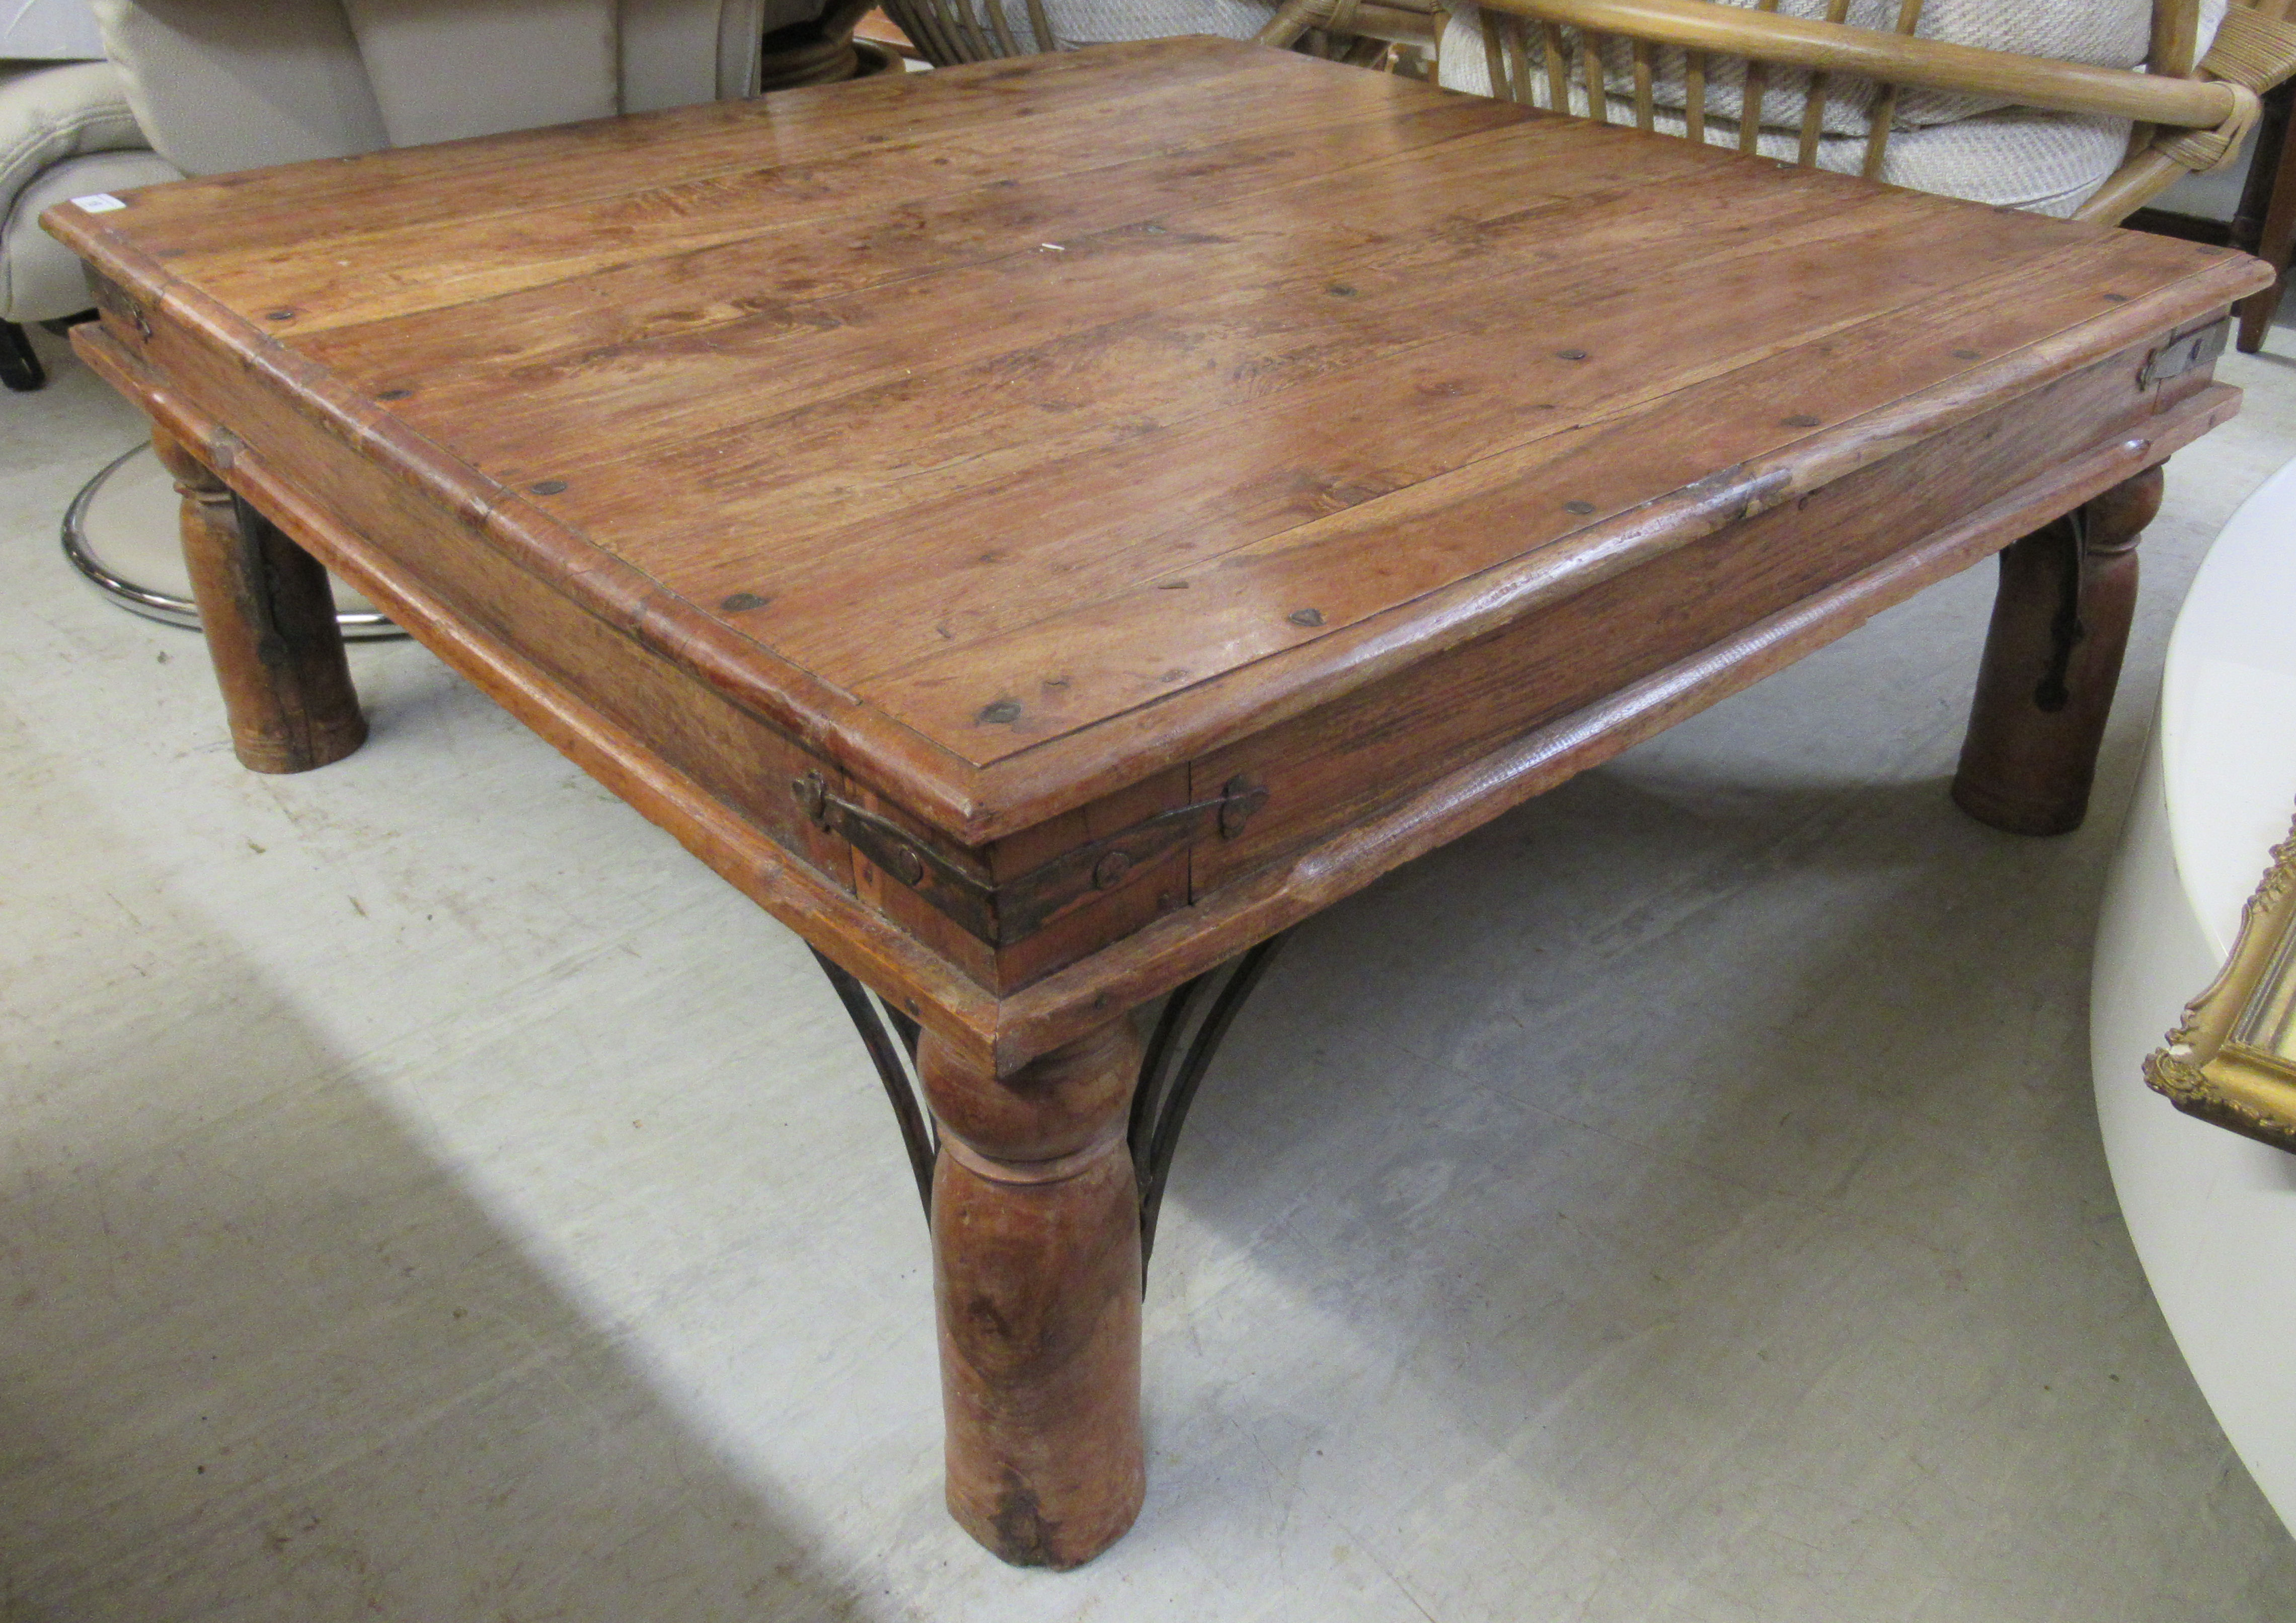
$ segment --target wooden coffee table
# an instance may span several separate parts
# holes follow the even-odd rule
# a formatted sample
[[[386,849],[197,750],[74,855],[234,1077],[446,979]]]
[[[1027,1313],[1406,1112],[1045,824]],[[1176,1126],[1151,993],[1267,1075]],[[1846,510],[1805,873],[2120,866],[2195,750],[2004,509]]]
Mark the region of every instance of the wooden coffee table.
[[[1203,1063],[1280,931],[1392,869],[1821,646],[1891,603],[2007,547],[1957,798],[1997,826],[2043,833],[2077,823],[2118,665],[2161,461],[2236,409],[2210,374],[2228,305],[2269,280],[2261,263],[2219,250],[1909,194],[1236,44],[1193,39],[1105,48],[204,180],[57,207],[46,224],[91,263],[104,314],[75,335],[86,360],[145,408],[185,493],[185,540],[240,759],[258,770],[303,770],[355,749],[364,732],[319,573],[322,562],[824,953],[893,1092],[931,1202],[954,1514],[1007,1561],[1072,1565],[1121,1535],[1144,1491],[1137,1382],[1144,1232]]]

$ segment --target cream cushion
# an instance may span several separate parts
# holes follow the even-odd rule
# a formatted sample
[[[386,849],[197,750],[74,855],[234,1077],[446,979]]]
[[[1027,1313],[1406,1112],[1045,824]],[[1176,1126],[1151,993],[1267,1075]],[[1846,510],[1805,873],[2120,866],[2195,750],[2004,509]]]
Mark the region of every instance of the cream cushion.
[[[93,194],[112,193],[183,177],[170,163],[146,150],[101,152],[50,165],[20,192],[0,225],[0,318],[20,324],[65,318],[88,308],[92,301],[81,261],[38,227],[38,214],[54,203]]]
[[[109,56],[121,70],[131,105],[153,149],[188,175],[200,175],[372,151],[386,144],[382,118],[341,9],[333,0],[268,0],[260,7],[210,4],[207,0],[94,0]]]
[[[389,145],[412,145],[610,116],[619,111],[615,4],[612,0],[518,0],[516,4],[441,4],[436,0],[341,0],[341,7],[375,100]]]
[[[67,198],[178,177],[175,169],[146,151],[119,75],[106,62],[43,65],[0,76],[0,319],[20,323],[63,317],[86,307],[89,301],[83,273],[77,259],[37,227],[37,216],[46,206]]]
[[[204,174],[466,137],[747,95],[755,88],[758,46],[764,32],[819,15],[821,0],[93,0],[110,58],[119,66],[135,116],[154,148],[187,174]]]
[[[1070,48],[1097,44],[1197,35],[1249,40],[1275,18],[1275,5],[1258,0],[1044,0],[1044,10],[1060,46]],[[1029,20],[1026,0],[996,0],[1018,45],[1024,52],[1038,48]],[[983,31],[988,32],[987,0],[965,0]]]

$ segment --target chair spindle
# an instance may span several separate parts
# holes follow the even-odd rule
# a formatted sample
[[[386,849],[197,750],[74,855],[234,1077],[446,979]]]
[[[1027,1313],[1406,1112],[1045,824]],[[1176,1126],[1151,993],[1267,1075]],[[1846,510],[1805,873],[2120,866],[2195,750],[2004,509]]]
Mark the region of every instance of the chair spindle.
[[[1797,161],[1803,167],[1816,167],[1824,128],[1824,116],[1829,92],[1829,75],[1821,70],[1809,75]],[[1839,26],[1847,20],[1849,0],[1830,0],[1825,21]]]
[[[1865,178],[1878,179],[1882,174],[1900,87],[1893,83],[1883,83],[1871,110],[1866,158],[1860,172]],[[1924,0],[1901,0],[1894,27],[1896,33],[1911,37],[1917,28]]]
[[[1510,67],[1512,99],[1520,105],[1535,105],[1529,75],[1529,37],[1528,22],[1520,16],[1508,16],[1506,22],[1506,37],[1511,48]]]
[[[1605,37],[1583,29],[1579,36],[1579,60],[1580,76],[1588,101],[1588,116],[1593,122],[1607,126],[1611,121],[1608,103],[1607,74],[1602,49]]]
[[[1768,74],[1768,64],[1756,58],[1745,61],[1737,148],[1742,153],[1751,154],[1758,151]],[[1756,9],[1767,12],[1775,12],[1779,0],[1757,0]]]
[[[984,0],[984,6],[1000,55],[1010,58],[1021,54],[1009,26],[1004,6],[1004,0]]]
[[[946,29],[955,45],[962,61],[970,62],[982,60],[986,54],[967,12],[967,0],[937,0]]]
[[[1758,60],[1750,59],[1745,62],[1737,151],[1749,155],[1757,152],[1762,111],[1767,90],[1767,65]]]

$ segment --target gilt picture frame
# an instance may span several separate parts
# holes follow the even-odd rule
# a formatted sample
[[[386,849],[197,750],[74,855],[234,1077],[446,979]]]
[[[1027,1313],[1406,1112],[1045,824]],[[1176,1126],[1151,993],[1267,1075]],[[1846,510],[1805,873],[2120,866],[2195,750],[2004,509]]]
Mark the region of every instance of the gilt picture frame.
[[[2181,1023],[2144,1064],[2145,1081],[2182,1111],[2286,1151],[2296,1152],[2296,828],[2272,850],[2269,868],[2243,908],[2239,933],[2219,976],[2186,1008]]]

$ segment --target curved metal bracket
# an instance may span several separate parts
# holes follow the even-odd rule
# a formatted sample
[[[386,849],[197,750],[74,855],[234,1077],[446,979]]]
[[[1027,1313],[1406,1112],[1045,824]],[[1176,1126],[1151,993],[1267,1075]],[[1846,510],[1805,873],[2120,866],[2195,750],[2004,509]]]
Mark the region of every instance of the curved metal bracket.
[[[1284,940],[1281,934],[1251,948],[1227,965],[1185,983],[1168,996],[1150,1041],[1133,1100],[1128,1133],[1140,1191],[1144,1271],[1152,1249],[1170,1165],[1189,1107],[1222,1039]],[[1217,982],[1219,988],[1190,1031],[1192,1016]],[[1179,1067],[1168,1089],[1165,1078],[1177,1053]]]
[[[1189,1108],[1221,1042],[1285,938],[1278,934],[1225,965],[1184,984],[1168,995],[1147,1047],[1132,1102],[1127,1133],[1139,1192],[1144,1268],[1151,1252],[1170,1166]],[[860,1035],[893,1108],[929,1223],[937,1139],[916,1071],[919,1025],[816,950],[814,954]]]
[[[857,978],[815,949],[814,954],[857,1028],[882,1083],[898,1121],[928,1223],[931,1219],[933,1170],[938,1147],[929,1112],[922,1102],[922,1086],[915,1075],[915,1059],[920,1032],[917,1023],[874,995]]]

